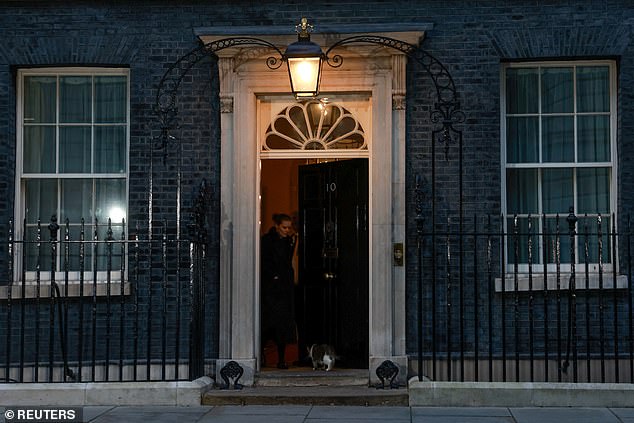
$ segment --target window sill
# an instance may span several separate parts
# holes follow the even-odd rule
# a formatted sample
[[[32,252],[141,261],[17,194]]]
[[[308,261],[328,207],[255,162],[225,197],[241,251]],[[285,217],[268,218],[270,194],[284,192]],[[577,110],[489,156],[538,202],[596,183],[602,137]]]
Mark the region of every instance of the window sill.
[[[544,274],[533,274],[531,279],[526,273],[518,274],[517,282],[518,286],[518,291],[544,291]],[[577,272],[576,277],[575,290],[599,289],[599,273],[590,273],[586,283],[586,276],[584,272]],[[559,290],[568,290],[569,285],[570,273],[565,273],[561,272],[558,285],[556,274],[550,272],[547,276],[547,289],[550,291],[556,291],[559,285]],[[502,278],[495,278],[495,291],[498,292],[515,292],[515,278],[514,274],[506,274],[504,282],[504,291],[502,289]],[[613,289],[614,285],[614,276],[612,272],[607,272],[602,274],[602,289]],[[628,279],[627,275],[616,275],[616,288],[621,289],[628,288]]]
[[[11,291],[11,299],[34,298],[38,298],[37,287],[37,283],[33,281],[28,281],[23,284],[22,282],[17,282],[10,286],[0,286],[0,300],[8,300],[9,288]],[[61,297],[92,297],[94,285],[92,281],[84,281],[83,286],[83,291],[80,296],[80,291],[81,285],[79,281],[68,281],[68,293],[66,293],[66,281],[57,281]],[[119,296],[122,292],[122,283],[123,285],[123,295],[127,295],[131,294],[131,282],[111,281],[109,285],[106,280],[98,280],[96,284],[96,291],[95,295],[99,297],[104,297],[108,295],[108,287],[110,292],[110,296]],[[39,289],[39,298],[43,299],[47,299],[51,297],[51,286],[50,281],[41,281]]]

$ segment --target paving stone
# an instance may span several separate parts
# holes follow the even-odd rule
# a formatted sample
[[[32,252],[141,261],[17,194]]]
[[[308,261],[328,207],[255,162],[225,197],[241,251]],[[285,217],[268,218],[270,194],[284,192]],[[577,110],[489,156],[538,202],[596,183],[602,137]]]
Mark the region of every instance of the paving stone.
[[[296,405],[273,406],[263,405],[254,405],[250,406],[218,406],[213,408],[208,414],[216,416],[225,415],[294,415],[307,416],[312,406]]]
[[[622,419],[634,419],[634,408],[610,408],[611,411],[618,417]]]
[[[508,408],[502,407],[412,407],[412,416],[466,416],[511,417],[511,414]]]
[[[197,421],[210,411],[212,407],[180,407],[158,406],[135,406],[133,407],[116,407],[103,414],[90,422],[97,423],[145,422],[160,423],[172,423],[176,421],[183,423]]]
[[[432,416],[419,416],[421,415],[412,418],[412,423],[515,423],[515,421],[512,417],[490,416],[442,416],[438,415]]]
[[[83,418],[86,421],[92,421],[102,415],[107,413],[115,408],[114,406],[87,406],[82,408]]]
[[[269,414],[244,414],[218,415],[213,415],[209,414],[204,416],[200,420],[196,420],[197,423],[259,423],[263,422],[278,423],[301,423],[306,422],[305,416],[299,415]],[[180,423],[184,423],[186,422],[180,421]]]
[[[409,407],[360,407],[356,406],[340,407],[314,406],[308,416],[309,422],[313,419],[320,419],[324,420],[333,419],[347,419],[368,421],[377,420],[391,421],[400,420],[410,420],[410,411]]]
[[[607,408],[558,408],[549,407],[545,408],[510,408],[511,412],[517,423],[620,423],[618,418]]]

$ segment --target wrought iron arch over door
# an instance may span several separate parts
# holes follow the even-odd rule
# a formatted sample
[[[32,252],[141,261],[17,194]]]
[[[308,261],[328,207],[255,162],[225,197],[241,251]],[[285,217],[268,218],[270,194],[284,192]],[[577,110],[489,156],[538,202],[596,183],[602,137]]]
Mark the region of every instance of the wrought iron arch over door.
[[[430,227],[435,238],[438,219],[436,205],[439,195],[435,192],[438,184],[436,176],[436,149],[440,146],[444,147],[445,155],[457,150],[457,160],[450,160],[451,166],[457,166],[456,179],[452,184],[443,183],[443,188],[457,189],[458,195],[453,197],[459,210],[459,217],[463,216],[463,141],[462,130],[455,127],[465,121],[465,116],[460,107],[459,97],[452,77],[443,63],[416,45],[381,35],[360,35],[343,38],[336,42],[325,51],[325,60],[332,68],[341,66],[343,59],[341,55],[335,53],[336,49],[354,45],[362,46],[375,45],[396,50],[411,60],[412,65],[420,67],[432,82],[435,93],[435,101],[431,109],[420,108],[416,110],[428,110],[431,125],[430,152],[426,163],[420,163],[417,169],[412,169],[410,175],[410,186],[415,185],[416,194],[411,199],[416,207],[414,218],[409,221],[416,224],[418,240],[425,227]],[[160,129],[160,133],[156,139],[159,148],[164,148],[174,140],[173,132],[177,129],[179,120],[176,97],[182,81],[195,64],[207,57],[216,57],[219,51],[235,47],[257,47],[270,50],[275,57],[267,58],[267,65],[272,69],[279,69],[285,56],[277,45],[258,38],[241,36],[225,38],[201,45],[179,59],[169,67],[159,84],[156,99],[155,109]],[[422,381],[422,351],[423,353],[421,278],[419,278],[417,299],[418,355],[418,376]],[[429,190],[422,188],[423,180],[422,173],[427,173],[428,168],[430,173],[428,182]],[[422,261],[422,250],[420,244],[417,250],[418,261]],[[463,257],[462,242],[458,256]],[[422,209],[431,211],[423,217]],[[459,232],[463,232],[461,217]],[[178,201],[177,208],[180,214],[180,205]],[[308,145],[317,147],[316,143]]]

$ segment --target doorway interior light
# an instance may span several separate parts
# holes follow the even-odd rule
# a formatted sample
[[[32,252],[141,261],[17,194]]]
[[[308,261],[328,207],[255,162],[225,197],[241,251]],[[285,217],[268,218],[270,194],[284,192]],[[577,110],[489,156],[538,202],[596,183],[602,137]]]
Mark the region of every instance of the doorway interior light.
[[[298,40],[288,46],[283,56],[287,63],[292,92],[297,99],[315,98],[319,92],[319,88],[322,64],[325,56],[320,46],[310,40],[310,33],[313,29],[313,26],[307,22],[307,18],[303,17],[300,24],[295,27],[298,34]]]

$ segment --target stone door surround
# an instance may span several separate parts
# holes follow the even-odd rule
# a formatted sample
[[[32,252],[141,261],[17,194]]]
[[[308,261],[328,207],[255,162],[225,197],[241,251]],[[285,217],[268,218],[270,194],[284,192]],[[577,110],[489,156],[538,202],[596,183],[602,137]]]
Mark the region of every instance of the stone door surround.
[[[290,88],[285,64],[275,71],[269,69],[264,62],[271,52],[239,47],[219,51],[221,118],[221,161],[220,324],[220,357],[216,364],[217,372],[230,360],[237,361],[245,370],[241,383],[252,384],[258,367],[259,347],[259,153],[257,125],[258,96],[289,95]],[[372,108],[369,159],[369,179],[370,183],[369,274],[369,378],[372,383],[379,381],[374,370],[388,358],[399,366],[399,381],[404,384],[407,374],[407,358],[405,348],[405,267],[393,265],[393,243],[403,243],[405,239],[405,84],[406,57],[399,51],[375,45],[354,45],[337,51],[345,60],[340,68],[330,68],[326,63],[322,69],[321,93],[363,93],[371,98]],[[297,38],[286,27],[253,27],[216,27],[196,29],[196,33],[204,43],[237,36],[263,38],[282,49]],[[429,25],[386,27],[367,25],[364,34],[385,36],[418,45]],[[311,38],[325,50],[336,41],[355,34],[340,34],[331,29],[317,27]]]

